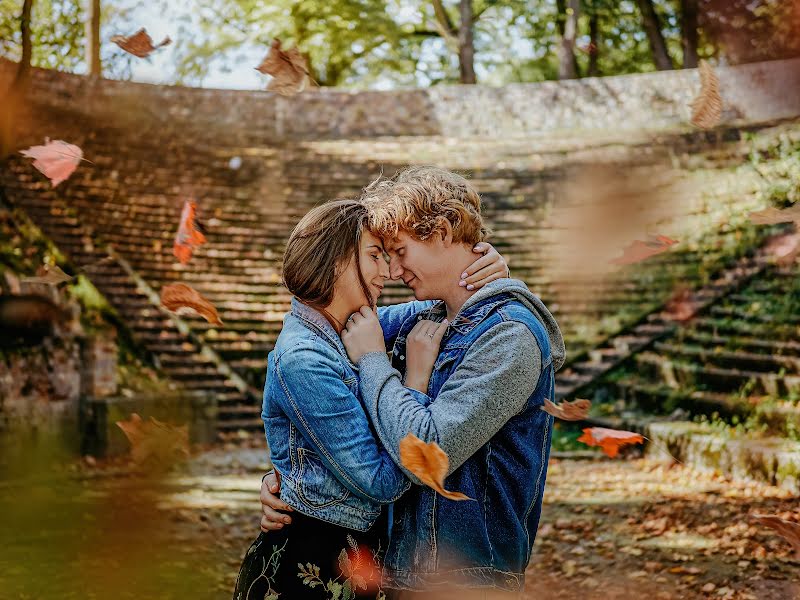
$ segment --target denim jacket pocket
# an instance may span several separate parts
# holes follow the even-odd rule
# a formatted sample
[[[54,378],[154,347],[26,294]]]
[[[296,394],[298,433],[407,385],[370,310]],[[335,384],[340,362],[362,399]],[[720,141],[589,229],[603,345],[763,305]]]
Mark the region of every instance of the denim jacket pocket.
[[[349,490],[340,482],[334,476],[323,463],[318,454],[311,450],[302,447],[297,449],[299,466],[298,479],[299,483],[298,494],[310,507],[319,508],[335,505],[345,500],[350,494]]]

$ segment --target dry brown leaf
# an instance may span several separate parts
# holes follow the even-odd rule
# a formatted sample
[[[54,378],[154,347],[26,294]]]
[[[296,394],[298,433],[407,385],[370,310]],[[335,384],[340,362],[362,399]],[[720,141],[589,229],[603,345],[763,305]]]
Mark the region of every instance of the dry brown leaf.
[[[215,325],[222,325],[222,322],[215,307],[198,292],[186,284],[178,283],[166,285],[162,288],[161,295],[161,304],[169,310],[174,312],[182,308],[189,308],[194,310],[209,322]]]
[[[673,245],[679,242],[661,234],[656,236],[652,236],[646,241],[636,240],[626,248],[624,250],[622,255],[610,262],[617,265],[626,265],[640,262],[658,254],[665,252]]]
[[[152,39],[145,28],[141,28],[131,36],[116,35],[111,37],[110,41],[116,44],[125,51],[138,57],[142,58],[146,58],[155,50],[160,47],[171,44],[171,39],[166,37],[159,44],[154,46]]]
[[[777,265],[786,266],[794,264],[800,254],[800,233],[790,233],[772,237],[767,241],[764,247],[764,251],[774,257]]]
[[[693,318],[701,306],[693,300],[692,291],[687,288],[680,288],[674,292],[672,296],[667,302],[665,306],[664,317],[673,321],[684,322]]]
[[[137,413],[132,413],[129,419],[125,421],[117,421],[116,425],[121,429],[131,443],[131,456],[135,464],[140,465],[147,463],[153,466],[162,467],[167,467],[179,460],[188,457],[189,453],[188,425],[172,426],[157,420],[152,417],[145,423]]]
[[[642,435],[634,432],[617,430],[599,427],[583,428],[583,435],[576,440],[585,443],[589,446],[599,446],[607,456],[612,458],[617,456],[620,447],[631,444],[642,443],[644,439]]]
[[[722,100],[719,90],[719,79],[709,63],[705,60],[701,60],[699,66],[699,71],[701,82],[701,90],[699,94],[691,104],[692,112],[691,122],[696,126],[703,129],[711,129],[719,123],[722,113]]]
[[[761,524],[774,529],[777,533],[791,544],[794,549],[796,558],[800,559],[800,523],[785,520],[773,515],[764,515],[754,514],[753,519]]]
[[[410,433],[400,442],[400,458],[403,466],[420,479],[424,484],[429,486],[442,496],[451,500],[473,500],[467,496],[461,493],[444,490],[444,482],[449,464],[449,460],[446,453],[434,442],[426,443]]]
[[[272,42],[270,49],[260,65],[255,69],[261,72],[273,76],[266,89],[285,96],[293,95],[305,89],[309,79],[308,64],[297,47],[286,50],[281,50],[281,41],[276,38]]]
[[[75,278],[66,274],[56,265],[42,265],[37,270],[36,276],[24,277],[20,281],[28,283],[41,283],[51,285],[57,285],[61,283],[72,281]]]
[[[179,260],[183,264],[187,264],[191,258],[195,248],[207,242],[203,233],[197,228],[196,217],[196,202],[187,200],[184,204],[179,223],[179,227],[174,242],[173,249],[173,253]]]
[[[781,210],[772,207],[758,211],[750,212],[749,216],[751,223],[762,225],[768,225],[792,222],[797,222],[800,226],[800,201],[792,206]]]
[[[59,140],[50,141],[47,137],[44,145],[34,146],[19,152],[23,155],[35,159],[32,165],[50,179],[53,187],[66,180],[75,170],[83,157],[83,152],[78,146]]]
[[[567,421],[577,421],[585,419],[588,415],[592,403],[587,399],[577,399],[571,402],[565,401],[558,405],[548,399],[544,399],[544,406],[541,407],[542,410],[555,417]]]

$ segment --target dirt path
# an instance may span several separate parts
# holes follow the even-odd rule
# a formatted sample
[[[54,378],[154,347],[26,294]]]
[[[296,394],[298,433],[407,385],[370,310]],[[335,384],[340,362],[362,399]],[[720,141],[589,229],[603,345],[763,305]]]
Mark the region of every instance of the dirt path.
[[[121,465],[80,466],[67,481],[42,480],[0,485],[0,599],[58,598],[165,598],[207,600],[229,598],[241,557],[258,530],[258,489],[266,455],[262,448],[216,447],[194,457],[182,474],[153,482],[134,477]],[[708,598],[784,600],[800,597],[800,562],[792,559],[789,544],[746,518],[753,512],[800,517],[798,501],[779,490],[756,485],[741,485],[679,467],[668,468],[642,460],[552,460],[542,521],[528,573],[526,595],[530,600],[646,598],[655,600]]]

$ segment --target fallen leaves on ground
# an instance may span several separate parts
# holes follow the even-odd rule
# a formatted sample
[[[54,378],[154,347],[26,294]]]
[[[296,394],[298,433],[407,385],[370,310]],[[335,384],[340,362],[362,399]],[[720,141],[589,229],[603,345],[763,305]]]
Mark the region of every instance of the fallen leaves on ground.
[[[53,187],[68,179],[76,169],[83,157],[83,153],[80,147],[61,140],[52,140],[46,139],[45,145],[33,146],[20,152],[25,156],[35,159],[32,165],[50,179]]]
[[[627,445],[643,443],[644,439],[642,435],[634,432],[597,427],[583,428],[583,435],[579,437],[577,441],[583,442],[589,446],[599,446],[607,456],[612,458],[617,456],[620,448]]]
[[[157,420],[152,417],[146,422],[136,413],[132,413],[129,419],[125,421],[117,421],[116,425],[121,429],[131,443],[131,457],[136,465],[141,466],[146,464],[156,467],[168,467],[189,455],[188,425],[176,426],[170,425]]]
[[[722,98],[719,91],[719,79],[710,64],[706,60],[701,60],[699,66],[699,71],[701,82],[701,89],[699,94],[691,104],[692,112],[691,122],[696,126],[703,129],[710,129],[719,123],[722,113]]]
[[[800,232],[776,236],[769,239],[764,246],[764,251],[773,257],[777,265],[786,266],[793,264],[800,253]]]
[[[400,458],[403,466],[415,475],[424,483],[446,498],[453,500],[473,500],[462,493],[444,490],[444,480],[448,470],[449,462],[447,455],[435,442],[425,443],[410,432],[400,443]]]
[[[636,240],[626,248],[621,256],[611,261],[614,265],[625,265],[632,264],[643,261],[658,254],[665,252],[673,245],[677,244],[678,241],[662,235],[651,236],[647,241]]]
[[[216,325],[222,325],[222,322],[214,305],[193,288],[183,283],[177,283],[164,286],[161,291],[161,304],[169,310],[174,312],[182,308],[189,308],[195,311],[210,323]]]
[[[176,257],[183,264],[187,264],[191,258],[195,249],[206,242],[205,235],[197,228],[196,217],[196,202],[187,200],[184,204],[179,223],[179,227],[174,241],[173,252]]]
[[[544,399],[544,406],[541,407],[542,410],[555,417],[567,421],[577,421],[585,419],[588,415],[592,403],[587,399],[577,399],[571,402],[565,401],[558,405],[548,399]]]
[[[140,58],[147,58],[155,49],[171,44],[171,39],[167,36],[158,45],[153,45],[153,40],[147,32],[145,28],[141,28],[130,36],[116,35],[111,37],[110,41],[116,44],[125,51]]]
[[[259,72],[273,76],[266,89],[285,96],[293,95],[305,89],[309,78],[309,73],[306,60],[297,47],[285,50],[281,50],[281,41],[277,38],[272,41],[270,49],[261,64],[256,68]]]

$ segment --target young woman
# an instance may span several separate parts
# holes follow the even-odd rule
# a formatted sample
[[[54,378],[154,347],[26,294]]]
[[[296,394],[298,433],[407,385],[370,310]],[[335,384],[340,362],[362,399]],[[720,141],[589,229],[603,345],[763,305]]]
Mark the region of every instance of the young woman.
[[[246,554],[235,587],[233,600],[386,598],[380,587],[380,559],[386,545],[387,523],[382,505],[392,503],[411,485],[379,443],[361,403],[356,368],[349,360],[339,335],[350,315],[366,304],[374,307],[389,274],[381,240],[365,229],[367,209],[355,200],[339,200],[314,208],[297,225],[290,236],[283,260],[283,280],[294,297],[273,351],[269,355],[262,414],[273,465],[282,476],[280,498],[292,513],[291,526],[259,535]],[[405,318],[429,306],[431,302],[413,302],[376,309],[388,344],[392,343]],[[438,353],[438,345],[420,346],[414,361],[409,362],[408,380],[427,381]],[[473,283],[476,287],[506,273],[505,263],[489,244],[480,244],[475,252],[491,251],[469,268],[470,273],[490,263],[483,280]]]

